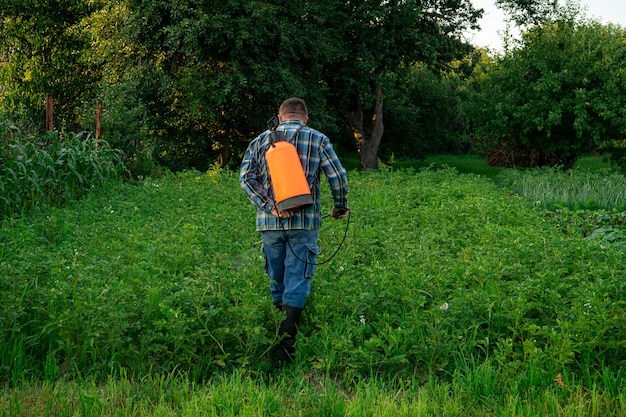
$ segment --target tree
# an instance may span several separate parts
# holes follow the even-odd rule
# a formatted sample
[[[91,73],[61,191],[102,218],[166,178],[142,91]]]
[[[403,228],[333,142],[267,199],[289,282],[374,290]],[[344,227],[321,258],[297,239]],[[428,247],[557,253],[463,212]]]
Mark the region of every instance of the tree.
[[[495,0],[496,6],[504,10],[516,24],[518,26],[523,28],[525,27],[540,26],[545,23],[557,20],[561,13],[561,7],[558,0]]]
[[[555,165],[571,166],[582,153],[599,149],[605,142],[618,140],[626,136],[626,124],[623,115],[626,102],[626,45],[623,41],[625,30],[613,25],[605,25],[595,22],[577,22],[573,20],[561,20],[535,27],[524,33],[520,46],[506,54],[498,63],[486,69],[486,73],[475,85],[474,96],[466,108],[474,124],[477,136],[490,137],[494,147],[490,161],[495,164],[524,166]]]
[[[218,151],[223,163],[229,162],[232,148],[239,149],[287,96],[304,96],[316,113],[311,123],[336,131],[330,104],[353,129],[363,168],[375,168],[376,155],[383,132],[383,80],[402,64],[421,60],[435,67],[471,49],[461,39],[462,30],[474,25],[480,15],[467,0],[425,1],[374,1],[320,0],[313,2],[296,2],[284,7],[275,1],[220,1],[210,0],[168,1],[127,0],[129,15],[120,33],[134,49],[141,52],[133,66],[143,68],[143,73],[148,75],[145,101],[153,118],[153,130],[161,132],[157,140],[164,146],[161,153],[171,155],[181,143],[186,151],[194,149],[205,155]],[[373,115],[371,126],[364,126],[365,113]]]
[[[385,80],[386,89],[384,114],[385,124],[385,140],[380,143],[379,158],[388,157],[418,159],[430,153],[452,152],[458,150],[458,139],[461,132],[461,115],[457,99],[458,95],[457,85],[447,77],[420,64],[416,64],[406,68],[399,68]],[[456,81],[459,66],[456,66],[450,75]]]
[[[483,11],[474,9],[470,2],[462,0],[429,1],[382,1],[371,0],[361,2],[339,1],[332,10],[337,14],[330,36],[341,41],[338,47],[339,55],[325,64],[323,78],[328,86],[328,96],[350,127],[354,135],[362,169],[375,169],[378,149],[384,133],[383,112],[383,102],[385,82],[389,74],[395,72],[400,66],[420,62],[430,67],[439,68],[454,59],[462,57],[471,51],[471,47],[462,40],[461,34],[468,28],[476,28],[476,23]]]
[[[158,161],[174,169],[192,166],[202,170],[218,157],[224,166],[232,159],[233,153],[243,152],[248,140],[264,127],[266,120],[276,112],[281,101],[289,95],[302,95],[316,108],[325,108],[319,81],[319,64],[310,58],[317,53],[314,42],[323,35],[310,27],[319,23],[317,5],[295,3],[288,8],[281,8],[276,2],[195,0],[189,1],[163,1],[121,0],[103,16],[95,17],[85,26],[93,30],[92,37],[102,63],[104,76],[100,90],[107,91],[122,83],[137,89],[134,96],[148,114],[149,136],[155,143],[154,152]],[[111,24],[93,24],[111,19],[118,23],[110,34]],[[325,111],[318,112],[315,121],[327,118]],[[308,49],[314,54],[301,54]]]
[[[53,90],[69,120],[74,120],[77,101],[93,101],[96,95],[109,95],[104,118],[129,112],[117,126],[116,140],[134,143],[143,135],[153,142],[154,156],[161,162],[175,169],[193,166],[202,170],[217,156],[225,165],[259,129],[287,96],[303,96],[316,112],[310,122],[322,130],[341,131],[334,124],[338,113],[353,131],[363,168],[375,168],[377,150],[383,135],[383,98],[386,80],[400,67],[419,62],[436,69],[454,58],[462,56],[472,48],[461,39],[464,30],[475,25],[482,12],[474,9],[469,0],[367,0],[356,2],[349,0],[322,0],[291,3],[288,8],[278,1],[234,0],[117,0],[109,1],[65,0],[43,3],[30,20],[21,1],[10,0],[10,13],[3,11],[3,20],[11,24],[12,50],[29,50],[28,65],[14,65],[15,72],[4,71],[16,84],[29,77],[22,67],[37,68],[35,87],[23,85],[10,91],[29,91],[30,101],[5,94],[5,104],[26,103],[25,107],[37,107],[45,90]],[[34,65],[40,55],[59,65],[52,74],[44,64]],[[143,127],[133,133],[124,128],[135,123]],[[16,41],[19,31],[25,31],[24,40]],[[24,26],[27,20],[33,27]]]
[[[0,21],[2,25],[0,32],[0,55],[8,58],[0,73],[0,83],[3,87],[3,93],[0,97],[0,107],[6,112],[21,112],[23,117],[44,121],[43,112],[46,94],[53,94],[55,101],[55,116],[60,125],[73,126],[76,121],[76,105],[87,92],[85,87],[93,81],[95,73],[79,59],[86,46],[76,28],[77,23],[96,9],[98,2],[87,2],[83,0],[61,0],[47,1],[35,0],[27,2],[16,0],[5,0],[0,11]]]

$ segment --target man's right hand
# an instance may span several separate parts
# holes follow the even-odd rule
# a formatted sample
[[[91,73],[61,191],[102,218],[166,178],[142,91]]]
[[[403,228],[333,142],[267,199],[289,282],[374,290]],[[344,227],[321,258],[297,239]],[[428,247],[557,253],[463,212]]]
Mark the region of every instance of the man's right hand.
[[[334,207],[332,211],[331,215],[335,220],[347,217],[349,214],[350,210],[347,208],[338,208]]]

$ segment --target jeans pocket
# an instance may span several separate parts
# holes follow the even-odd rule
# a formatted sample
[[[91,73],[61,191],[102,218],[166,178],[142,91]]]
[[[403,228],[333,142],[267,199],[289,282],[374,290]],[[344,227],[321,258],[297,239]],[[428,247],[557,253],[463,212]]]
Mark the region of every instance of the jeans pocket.
[[[316,263],[317,255],[321,254],[321,249],[315,244],[306,244],[307,252],[305,275],[306,278],[313,278],[316,270]]]

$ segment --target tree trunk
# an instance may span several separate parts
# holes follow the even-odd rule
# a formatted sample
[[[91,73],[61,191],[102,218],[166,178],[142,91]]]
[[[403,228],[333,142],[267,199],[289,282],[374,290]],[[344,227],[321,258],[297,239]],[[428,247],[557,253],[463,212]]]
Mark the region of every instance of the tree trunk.
[[[372,86],[372,92],[375,98],[375,102],[372,117],[371,134],[369,139],[365,136],[363,108],[360,97],[355,96],[352,111],[344,106],[340,106],[339,110],[349,125],[353,133],[360,160],[360,169],[365,170],[375,170],[376,166],[378,149],[384,132],[383,115],[383,96],[382,87],[377,83]]]
[[[231,142],[229,133],[224,135],[220,137],[220,154],[219,161],[221,167],[226,167],[230,161],[231,155],[230,153],[231,149]]]
[[[383,98],[382,87],[378,84],[376,84],[371,88],[375,98],[375,102],[371,121],[372,125],[371,135],[368,141],[366,138],[362,143],[361,149],[359,154],[361,169],[366,170],[372,170],[376,169],[377,155],[384,131],[383,116]]]

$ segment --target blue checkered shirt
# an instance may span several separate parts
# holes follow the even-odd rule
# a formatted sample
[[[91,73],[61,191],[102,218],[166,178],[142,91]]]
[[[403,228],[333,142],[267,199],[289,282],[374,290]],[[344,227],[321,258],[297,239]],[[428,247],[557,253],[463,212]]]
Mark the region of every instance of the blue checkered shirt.
[[[320,177],[323,172],[330,187],[335,208],[347,208],[347,175],[338,158],[328,137],[320,132],[306,126],[300,120],[285,120],[275,130],[284,132],[286,140],[296,147],[301,162],[315,203],[311,206],[295,211],[295,215],[289,218],[279,219],[271,214],[276,204],[269,174],[265,153],[270,145],[270,139],[269,130],[263,133],[250,142],[243,159],[240,170],[240,183],[244,191],[256,208],[256,227],[258,231],[297,229],[315,229],[321,227],[320,186]]]

